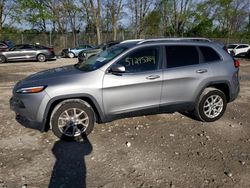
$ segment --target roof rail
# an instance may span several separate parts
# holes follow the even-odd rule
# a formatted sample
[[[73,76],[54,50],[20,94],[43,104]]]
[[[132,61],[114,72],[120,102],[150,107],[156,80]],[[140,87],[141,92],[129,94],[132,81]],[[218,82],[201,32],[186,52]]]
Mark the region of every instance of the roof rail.
[[[163,41],[161,42],[168,41],[184,41],[182,40],[189,41],[193,41],[208,42],[213,42],[210,39],[206,38],[197,38],[199,37],[192,38],[186,37],[188,38],[164,38],[150,39],[146,39],[138,42],[137,44],[142,44],[148,42],[159,42]]]
[[[146,39],[128,39],[130,40],[125,40],[119,43],[123,43],[134,42],[139,42],[144,40]]]

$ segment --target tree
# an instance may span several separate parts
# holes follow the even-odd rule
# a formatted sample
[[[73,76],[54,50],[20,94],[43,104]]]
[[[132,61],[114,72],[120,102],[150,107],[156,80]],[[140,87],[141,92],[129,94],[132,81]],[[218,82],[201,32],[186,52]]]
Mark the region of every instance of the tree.
[[[9,17],[9,21],[11,18],[13,17],[11,17],[14,5],[14,1],[12,0],[0,0],[0,34],[2,33],[3,27],[7,20],[8,21],[7,17],[8,19]],[[9,23],[10,24],[12,22],[9,22]]]
[[[129,0],[128,2],[129,6],[128,6],[131,12],[132,16],[132,26],[134,29],[134,37],[137,38],[142,38],[144,37],[144,33],[145,19],[147,15],[148,14],[150,9],[154,2],[153,0]]]
[[[247,20],[249,8],[249,0],[207,0],[197,4],[196,10],[196,14],[194,16],[194,21],[193,26],[196,25],[203,25],[207,22],[209,25],[206,24],[206,26],[211,28],[212,31],[213,29],[213,34],[209,34],[211,35],[215,35],[215,37],[223,37],[227,36],[228,38],[240,33],[241,30],[247,26],[248,20]]]
[[[95,0],[89,0],[91,6],[90,7],[91,9],[90,10],[91,14],[93,17],[94,22],[96,31],[97,39],[97,43],[100,44],[101,44],[101,0],[97,0],[96,4],[94,1]]]
[[[75,46],[78,45],[77,36],[76,36],[80,29],[80,18],[81,18],[79,14],[80,12],[80,8],[73,2],[75,1],[69,0],[62,0],[63,6],[67,15],[68,20],[72,33],[73,39],[73,43]]]
[[[112,28],[112,30],[113,40],[117,40],[117,34],[118,24],[117,26],[118,21],[120,18],[121,12],[124,6],[123,2],[125,1],[121,0],[107,0],[106,5],[108,12],[111,18]]]

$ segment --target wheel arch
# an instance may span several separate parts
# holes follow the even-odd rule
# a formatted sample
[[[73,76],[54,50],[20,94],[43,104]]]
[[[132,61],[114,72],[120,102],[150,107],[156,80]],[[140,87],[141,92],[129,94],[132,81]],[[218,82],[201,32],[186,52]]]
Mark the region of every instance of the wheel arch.
[[[65,100],[76,99],[80,99],[88,103],[92,108],[95,114],[96,122],[99,123],[103,122],[105,121],[105,117],[100,107],[97,102],[92,96],[88,95],[72,95],[68,96],[68,95],[66,96],[61,96],[53,98],[49,101],[46,107],[45,112],[43,116],[44,123],[44,127],[43,129],[44,131],[48,131],[50,128],[50,117],[54,108],[61,102]]]
[[[231,98],[230,92],[231,88],[230,90],[230,85],[228,81],[224,80],[221,81],[211,82],[208,83],[203,87],[202,88],[196,97],[196,103],[198,99],[199,101],[199,97],[205,89],[210,87],[215,88],[222,91],[225,94],[227,102],[230,102]]]

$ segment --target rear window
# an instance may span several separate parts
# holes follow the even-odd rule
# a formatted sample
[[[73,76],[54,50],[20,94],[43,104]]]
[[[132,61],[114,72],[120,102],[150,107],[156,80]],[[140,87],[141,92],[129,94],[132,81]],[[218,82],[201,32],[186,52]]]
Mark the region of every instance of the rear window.
[[[228,45],[228,47],[226,48],[233,49],[237,47],[237,45],[236,45]]]
[[[204,59],[205,62],[209,62],[220,61],[221,59],[217,52],[213,49],[211,47],[207,47],[201,46],[199,47],[203,55]]]
[[[186,66],[199,64],[199,55],[197,50],[195,46],[181,46],[175,45],[177,46],[166,46],[167,65],[167,68],[171,68],[178,67]]]

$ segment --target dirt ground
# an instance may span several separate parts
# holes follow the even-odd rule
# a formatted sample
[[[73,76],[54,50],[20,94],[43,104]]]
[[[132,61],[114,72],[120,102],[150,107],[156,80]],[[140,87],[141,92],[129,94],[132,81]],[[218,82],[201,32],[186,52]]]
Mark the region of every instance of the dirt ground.
[[[100,187],[104,188],[123,187],[129,188],[138,187],[244,187],[250,187],[250,61],[241,60],[240,74],[241,78],[241,92],[237,100],[229,104],[225,114],[220,120],[212,123],[204,123],[190,119],[178,113],[130,118],[119,120],[109,123],[96,125],[94,131],[85,142],[64,142],[57,139],[51,131],[43,133],[33,129],[25,128],[16,122],[14,113],[9,108],[9,101],[14,83],[32,73],[51,68],[76,63],[77,59],[61,59],[44,63],[31,62],[0,64],[0,71],[0,187],[24,187],[40,187],[71,188],[86,187]]]

